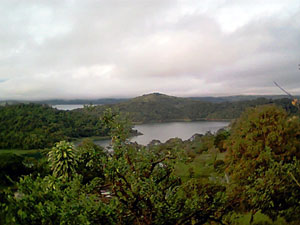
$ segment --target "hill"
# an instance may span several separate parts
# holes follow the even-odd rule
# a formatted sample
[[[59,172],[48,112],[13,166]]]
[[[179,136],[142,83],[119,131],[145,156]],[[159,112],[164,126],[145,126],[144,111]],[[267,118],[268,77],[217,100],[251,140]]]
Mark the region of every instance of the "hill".
[[[43,148],[53,146],[54,143],[61,140],[69,140],[75,138],[94,136],[102,136],[107,135],[106,131],[102,129],[98,117],[91,115],[85,115],[80,112],[66,111],[61,111],[46,105],[32,104],[20,104],[4,106],[0,106],[0,149],[6,148],[7,149],[32,149]]]
[[[190,99],[197,100],[198,100],[215,103],[228,102],[235,102],[242,101],[255,100],[259,98],[263,98],[275,100],[280,99],[284,99],[288,97],[285,95],[235,95],[237,96],[233,96],[215,97],[190,97]],[[299,98],[300,96],[295,96],[295,98]]]
[[[111,108],[116,111],[127,114],[131,120],[135,123],[163,122],[178,121],[209,120],[228,120],[236,118],[247,108],[266,104],[275,104],[283,107],[288,111],[292,112],[296,110],[291,104],[289,99],[274,99],[258,98],[253,100],[226,102],[214,103],[191,98],[183,98],[165,95],[158,93],[153,93],[134,98],[130,100],[116,104],[111,104],[76,110],[91,115],[101,115],[104,110],[108,108]]]

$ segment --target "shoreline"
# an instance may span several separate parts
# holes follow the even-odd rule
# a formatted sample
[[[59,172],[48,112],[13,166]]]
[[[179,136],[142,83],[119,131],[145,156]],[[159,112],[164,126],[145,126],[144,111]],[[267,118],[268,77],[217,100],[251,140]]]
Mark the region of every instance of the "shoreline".
[[[188,119],[177,119],[171,120],[157,121],[141,122],[132,122],[133,125],[137,125],[150,124],[155,124],[164,123],[181,122],[198,122],[202,121],[213,122],[230,122],[234,120],[235,119],[212,119],[201,118],[197,119],[192,119],[194,120]]]

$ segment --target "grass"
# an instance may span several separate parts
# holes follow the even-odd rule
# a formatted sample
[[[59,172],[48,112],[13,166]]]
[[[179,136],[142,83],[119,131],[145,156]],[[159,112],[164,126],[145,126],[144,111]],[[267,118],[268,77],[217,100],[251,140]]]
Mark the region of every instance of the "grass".
[[[254,219],[252,224],[269,225],[277,225],[288,224],[283,218],[279,217],[276,221],[272,221],[268,216],[260,212],[258,212],[254,215]],[[249,213],[245,214],[236,214],[232,215],[231,219],[232,225],[252,225],[250,224],[251,214]]]
[[[43,153],[44,150],[36,149],[29,150],[15,149],[0,149],[0,156],[1,158],[1,154],[10,153],[18,155],[21,155],[25,157],[32,157],[36,159],[38,159],[42,158],[44,154]]]
[[[41,151],[42,150],[36,149],[30,150],[14,149],[0,149],[0,154],[7,153],[12,153],[20,155],[25,154],[34,154]]]
[[[194,158],[192,162],[186,163],[178,163],[175,168],[175,173],[183,179],[183,181],[188,181],[191,177],[190,175],[192,170],[193,174],[193,177],[197,179],[212,179],[220,177],[220,173],[219,175],[215,170],[213,165],[216,155],[211,153],[203,153],[198,155]],[[225,156],[225,153],[218,153],[216,159],[224,160]]]

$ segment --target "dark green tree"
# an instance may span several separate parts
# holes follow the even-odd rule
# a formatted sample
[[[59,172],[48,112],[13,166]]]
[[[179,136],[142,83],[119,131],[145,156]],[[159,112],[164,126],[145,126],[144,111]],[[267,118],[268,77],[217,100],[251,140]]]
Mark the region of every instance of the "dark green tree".
[[[84,139],[79,145],[77,148],[77,152],[76,156],[77,160],[77,164],[76,169],[77,173],[83,176],[83,183],[85,184],[91,181],[95,178],[101,179],[102,183],[103,183],[105,179],[104,176],[104,164],[107,157],[107,154],[105,153],[103,148],[97,145],[90,139]]]
[[[260,210],[274,219],[281,214],[287,221],[299,219],[300,206],[299,202],[300,196],[300,189],[289,174],[290,173],[299,176],[300,142],[300,123],[298,117],[289,117],[285,111],[272,105],[268,105],[250,109],[243,114],[232,126],[231,135],[227,143],[227,154],[226,159],[227,171],[230,176],[230,184],[228,192],[234,203],[243,211],[251,211],[253,215]]]

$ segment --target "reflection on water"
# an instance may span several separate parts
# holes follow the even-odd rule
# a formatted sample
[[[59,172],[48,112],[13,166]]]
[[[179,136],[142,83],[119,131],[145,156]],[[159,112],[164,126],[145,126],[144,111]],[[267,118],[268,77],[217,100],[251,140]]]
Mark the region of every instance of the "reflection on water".
[[[219,121],[197,121],[193,122],[181,122],[161,123],[145,124],[137,125],[133,128],[144,134],[131,138],[131,142],[136,142],[139,144],[146,145],[155,139],[163,142],[167,141],[168,139],[177,137],[183,139],[181,140],[186,140],[193,136],[195,133],[204,134],[209,131],[213,133],[220,129],[225,127],[229,125],[229,122]],[[95,143],[102,146],[106,146],[110,144],[110,140],[102,140],[100,141],[95,141]]]

